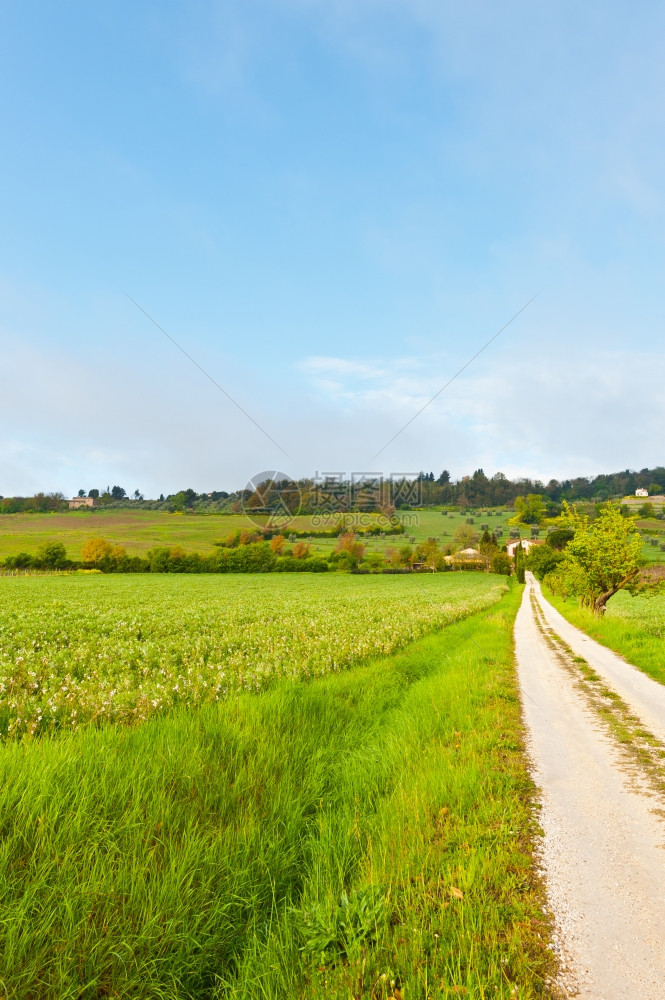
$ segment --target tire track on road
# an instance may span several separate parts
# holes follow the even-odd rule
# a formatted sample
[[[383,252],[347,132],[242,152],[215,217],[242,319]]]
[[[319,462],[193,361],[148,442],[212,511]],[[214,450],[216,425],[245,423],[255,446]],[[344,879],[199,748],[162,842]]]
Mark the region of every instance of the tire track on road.
[[[595,671],[599,673],[659,740],[665,744],[665,686],[652,679],[611,650],[597,642],[568,622],[544,597],[539,583],[529,573],[531,586],[549,627],[572,649],[575,655],[583,657]]]

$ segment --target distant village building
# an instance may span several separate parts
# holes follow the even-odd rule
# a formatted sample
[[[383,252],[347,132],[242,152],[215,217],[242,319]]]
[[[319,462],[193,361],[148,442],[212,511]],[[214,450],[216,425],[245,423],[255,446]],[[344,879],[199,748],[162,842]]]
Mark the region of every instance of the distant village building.
[[[93,497],[77,497],[68,501],[69,509],[92,508],[99,505],[98,499]]]
[[[639,488],[635,490],[635,496],[638,497],[648,497],[649,495],[648,490],[647,490],[643,488]]]

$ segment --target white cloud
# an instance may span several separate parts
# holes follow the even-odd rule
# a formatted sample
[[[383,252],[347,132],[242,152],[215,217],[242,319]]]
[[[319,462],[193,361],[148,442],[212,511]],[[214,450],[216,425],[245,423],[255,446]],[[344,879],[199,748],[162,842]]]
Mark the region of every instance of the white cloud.
[[[124,351],[117,361],[86,358],[61,349],[53,352],[7,337],[3,346],[3,365],[0,374],[0,423],[12,432],[6,433],[0,452],[0,495],[25,494],[38,489],[68,492],[117,483],[129,490],[140,489],[152,495],[181,488],[187,484],[198,490],[232,488],[254,472],[252,454],[261,468],[271,467],[280,454],[265,437],[187,361],[172,352],[166,362],[146,367],[145,358],[128,359]],[[276,440],[282,435],[264,404],[265,388],[245,382],[233,394]]]
[[[443,385],[458,366],[445,357],[361,358],[322,356],[304,358],[292,373],[284,372],[272,386],[244,381],[231,387],[255,418],[294,458],[290,463],[192,368],[177,362],[146,379],[146,372],[110,365],[93,368],[86,360],[14,345],[5,355],[0,385],[0,422],[11,428],[0,451],[0,493],[7,495],[52,489],[68,492],[119,483],[132,493],[136,487],[152,495],[191,485],[196,489],[236,488],[260,469],[280,466],[291,475],[312,475],[315,471],[438,472],[445,467],[458,477],[482,466],[489,475],[500,469],[509,476],[564,477],[663,464],[665,357],[654,353],[581,351],[568,357],[545,349],[477,364],[457,379],[408,426],[376,460],[372,458]]]
[[[461,375],[393,443],[382,460],[389,461],[392,455],[423,469],[439,461],[461,474],[479,466],[516,475],[567,476],[663,463],[663,428],[665,424],[665,398],[662,393],[665,376],[665,358],[659,354],[627,352],[588,352],[568,357],[540,352],[531,359],[502,360],[491,369]],[[326,392],[325,371],[337,373],[328,403],[344,399],[347,411],[372,437],[380,425],[384,428],[373,452],[386,443],[443,385],[447,376],[440,362],[409,359],[410,372],[405,376],[399,363],[352,361],[347,366],[344,359],[317,359],[316,365],[303,364],[318,392]]]

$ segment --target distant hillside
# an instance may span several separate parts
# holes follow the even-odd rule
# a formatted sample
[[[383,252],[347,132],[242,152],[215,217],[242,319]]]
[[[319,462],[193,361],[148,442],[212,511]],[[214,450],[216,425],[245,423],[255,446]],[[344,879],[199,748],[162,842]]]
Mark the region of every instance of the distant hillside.
[[[602,501],[634,495],[636,489],[643,488],[651,494],[665,494],[665,467],[636,471],[630,470],[591,477],[577,477],[561,481],[553,479],[546,483],[528,478],[509,480],[501,471],[488,478],[482,468],[454,482],[446,469],[437,478],[433,472],[419,474],[415,481],[405,479],[378,484],[370,482],[362,489],[357,482],[322,482],[306,478],[298,481],[296,505],[302,513],[311,513],[321,509],[375,509],[385,504],[397,507],[448,505],[466,507],[493,507],[511,504],[517,496],[532,493],[541,494],[556,504],[564,500]],[[241,509],[246,502],[253,507],[251,490],[240,489],[230,494],[223,490],[198,494],[194,489],[185,489],[157,500],[127,497],[122,487],[114,487],[112,491],[100,495],[98,490],[91,491],[91,495],[98,495],[100,504],[104,507],[164,510],[189,510],[231,512]],[[61,511],[68,508],[67,500],[59,493],[39,493],[32,497],[0,497],[0,513]],[[294,502],[294,485],[284,483],[281,490],[289,493],[288,506],[291,510]],[[270,491],[273,498],[281,491],[277,489]]]

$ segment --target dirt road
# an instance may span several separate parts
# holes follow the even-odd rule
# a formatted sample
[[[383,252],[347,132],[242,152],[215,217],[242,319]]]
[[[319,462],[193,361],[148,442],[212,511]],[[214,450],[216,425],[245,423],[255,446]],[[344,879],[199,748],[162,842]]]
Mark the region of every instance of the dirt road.
[[[541,791],[542,810],[540,820],[544,833],[542,859],[550,905],[556,924],[555,944],[563,966],[559,984],[564,995],[600,1000],[665,1000],[665,763],[659,752],[665,743],[665,690],[568,624],[543,598],[535,579],[530,574],[515,628],[516,654],[534,778]]]

